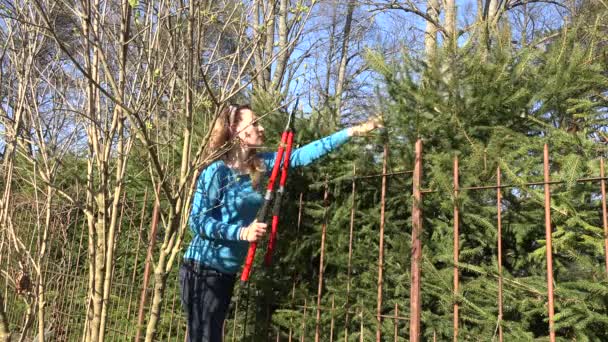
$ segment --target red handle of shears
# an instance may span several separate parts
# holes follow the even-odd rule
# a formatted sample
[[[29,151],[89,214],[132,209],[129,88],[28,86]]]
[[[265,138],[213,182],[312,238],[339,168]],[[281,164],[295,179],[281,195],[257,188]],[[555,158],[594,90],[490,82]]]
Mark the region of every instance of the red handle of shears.
[[[279,194],[273,211],[272,230],[269,245],[265,259],[269,259],[273,249],[276,238],[276,233],[278,222],[278,213],[280,206],[280,200],[284,191],[284,186],[286,181],[289,162],[293,140],[292,121],[299,102],[298,98],[288,119],[285,129],[282,134],[281,138],[281,142],[278,148],[270,178],[268,184],[263,206],[258,213],[257,222],[266,222],[266,217],[272,198],[274,187],[285,149],[285,160],[283,164],[280,182]],[[243,271],[241,277],[241,283],[248,281],[251,271],[257,247],[257,241],[250,244]]]
[[[283,195],[288,172],[293,140],[294,133],[290,130],[288,133],[286,150],[285,151],[285,156],[282,167],[281,172],[281,176],[279,184],[279,190],[278,190],[273,212],[272,224],[272,228],[268,246],[265,256],[265,265],[270,266],[272,262],[272,257],[276,242],[277,231],[279,219],[279,213]]]
[[[274,185],[280,166],[285,146],[287,140],[288,132],[286,131],[282,133],[281,141],[275,159],[272,171],[270,176],[264,201],[262,207],[258,213],[257,218],[257,222],[265,222],[269,206],[272,200],[272,193],[274,189]],[[245,282],[248,281],[251,271],[257,247],[257,242],[252,242],[249,247],[243,271],[241,275],[241,282]]]

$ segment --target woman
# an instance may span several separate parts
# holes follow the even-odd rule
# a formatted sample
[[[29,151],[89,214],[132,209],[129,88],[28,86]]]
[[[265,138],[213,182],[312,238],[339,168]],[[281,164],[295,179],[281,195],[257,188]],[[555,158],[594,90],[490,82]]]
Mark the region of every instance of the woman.
[[[184,256],[184,260],[180,270],[180,283],[182,304],[186,312],[188,324],[188,341],[222,341],[222,327],[230,301],[237,273],[244,262],[250,242],[255,242],[266,234],[266,224],[255,220],[256,215],[264,200],[258,189],[261,174],[272,169],[276,153],[257,153],[264,142],[264,129],[259,123],[257,117],[248,105],[227,107],[220,115],[211,133],[210,151],[220,158],[205,168],[198,177],[196,191],[193,197],[189,224],[193,238]],[[371,120],[360,125],[345,129],[293,151],[290,160],[290,167],[307,165],[340,146],[352,136],[364,134],[380,126],[378,120]]]

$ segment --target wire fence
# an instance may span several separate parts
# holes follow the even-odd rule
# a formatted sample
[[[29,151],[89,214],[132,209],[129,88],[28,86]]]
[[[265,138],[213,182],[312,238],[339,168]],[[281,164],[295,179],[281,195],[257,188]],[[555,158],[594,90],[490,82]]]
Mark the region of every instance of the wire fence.
[[[382,173],[374,175],[357,175],[354,170],[352,179],[341,182],[351,182],[351,191],[331,195],[328,184],[323,189],[323,218],[320,223],[309,218],[305,194],[299,194],[296,230],[307,224],[321,224],[316,247],[319,251],[315,275],[317,284],[294,279],[291,284],[280,284],[292,289],[291,305],[278,307],[271,304],[273,294],[264,293],[255,283],[247,287],[237,286],[224,328],[225,341],[257,340],[278,341],[405,341],[418,341],[421,337],[421,275],[424,269],[421,251],[425,196],[436,193],[456,198],[463,192],[494,191],[496,212],[494,219],[497,234],[496,305],[496,340],[503,341],[503,286],[516,280],[503,278],[503,191],[508,188],[543,187],[545,218],[538,218],[545,226],[547,291],[546,295],[549,338],[555,340],[554,317],[554,284],[560,285],[554,278],[552,265],[551,186],[563,183],[550,179],[548,146],[544,150],[544,170],[543,181],[520,184],[502,184],[501,169],[496,169],[496,184],[459,187],[459,159],[453,160],[453,192],[446,194],[436,189],[424,189],[422,143],[416,145],[416,158],[413,170],[388,173],[386,147]],[[52,341],[81,341],[86,322],[89,273],[86,218],[75,209],[67,209],[52,219],[50,246],[46,261],[42,263],[46,287],[47,328]],[[151,268],[152,261],[146,258],[154,216],[149,214],[154,201],[145,197],[144,201],[123,198],[116,247],[111,293],[109,300],[106,341],[134,340],[138,329],[142,329],[150,301],[141,300],[150,297],[153,283],[144,282],[146,265]],[[28,316],[27,293],[17,293],[19,274],[24,256],[2,252],[0,267],[3,271],[4,303],[11,331],[17,334],[23,329]],[[168,276],[157,337],[158,341],[181,341],[185,339],[186,325],[180,301],[176,266]],[[361,195],[356,184],[370,179],[381,179],[379,194],[380,217],[376,241],[357,241],[357,202]],[[18,202],[11,211],[15,222],[19,222],[18,232],[29,241],[29,253],[35,255],[40,226],[34,206]],[[575,180],[597,186],[593,192],[601,204],[601,225],[603,229],[604,261],[608,274],[608,227],[603,160],[599,160],[601,172],[599,176]],[[459,242],[462,211],[454,200],[453,223],[453,279],[452,290],[455,297],[460,294]],[[329,255],[347,257],[341,285],[323,283]],[[350,201],[350,212],[338,228],[329,223],[330,197],[335,201]],[[402,209],[410,221],[399,226],[387,220],[385,213],[387,205],[393,208],[409,203],[411,207]],[[387,289],[384,279],[386,272],[401,272],[406,282],[402,289]],[[353,254],[374,247],[378,252],[378,259],[364,264],[354,264]],[[452,303],[453,317],[453,337],[458,338],[461,323],[459,317],[460,301]],[[396,257],[411,261],[407,267],[386,269],[385,260]],[[329,230],[348,236],[338,248],[326,239]],[[363,292],[377,294],[374,302],[357,302],[355,298]],[[402,238],[407,235],[412,241],[394,241],[385,239],[387,233]],[[352,281],[359,277],[358,284],[368,284],[353,289]],[[1,238],[4,245],[11,237],[4,232]],[[405,257],[403,248],[393,247],[400,244],[409,248]],[[399,197],[406,198],[401,202],[390,201]],[[309,294],[307,299],[295,292]],[[399,180],[388,186],[389,179]],[[30,339],[37,329],[30,329]],[[341,299],[336,301],[338,291]]]

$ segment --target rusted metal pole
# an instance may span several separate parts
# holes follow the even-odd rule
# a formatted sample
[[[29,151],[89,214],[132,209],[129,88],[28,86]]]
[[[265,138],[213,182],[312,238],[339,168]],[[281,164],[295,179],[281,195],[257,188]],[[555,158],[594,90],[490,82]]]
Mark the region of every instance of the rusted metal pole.
[[[79,240],[79,245],[77,255],[75,269],[77,273],[80,268],[80,256],[82,251],[83,245],[83,240],[85,229],[86,220],[84,220],[81,229],[81,234]],[[84,282],[73,281],[73,285],[71,291],[68,308],[68,312],[71,313],[73,308],[74,298],[78,286],[80,285],[84,287]],[[68,335],[70,332],[70,328],[68,325]],[[78,224],[78,222],[75,223]]]
[[[305,298],[304,301],[304,305],[302,322],[302,326],[301,333],[300,342],[304,342],[305,338],[306,326],[306,315],[307,311],[306,308],[307,304],[307,300]]]
[[[171,317],[169,325],[168,336],[172,336],[172,330],[174,321],[175,305],[176,301],[176,297],[178,297],[178,294],[175,293],[173,296],[172,300],[171,313]]]
[[[290,320],[290,325],[288,339],[289,342],[292,342],[293,332],[292,325],[293,327],[293,317],[291,317]],[[294,280],[292,288],[291,303],[292,307],[294,305],[295,295],[296,282]]]
[[[382,176],[381,197],[380,222],[378,268],[377,293],[377,316],[376,339],[377,342],[381,341],[382,316],[382,308],[383,272],[384,244],[385,203],[386,189],[386,176]],[[383,174],[386,174],[388,154],[388,144],[384,143],[383,160]]]
[[[546,249],[547,269],[548,302],[549,327],[550,339],[551,342],[555,342],[554,319],[554,300],[553,277],[552,246],[552,232],[551,223],[550,200],[550,191],[549,158],[548,145],[544,144],[544,176],[545,214]]]
[[[302,214],[303,194],[301,191],[299,198],[298,213],[298,217],[296,231],[297,236],[299,233],[301,222]],[[294,305],[295,295],[296,282],[294,278],[292,288],[291,305]],[[290,318],[290,325],[288,341],[292,342],[293,332],[292,326],[293,322],[293,318]]]
[[[361,309],[360,314],[360,342],[362,342],[364,341],[364,337],[363,320],[363,309]]]
[[[58,305],[58,312],[65,312],[69,315],[69,312],[66,312],[69,299],[68,293],[70,289],[70,284],[72,280],[68,275],[63,282],[64,287],[62,293],[61,300]],[[72,252],[75,248],[74,243],[75,245],[76,234],[72,234],[71,240],[68,245],[69,247],[67,264],[70,270],[74,270],[74,277],[79,269],[72,268]],[[67,215],[67,219],[65,225],[66,231],[70,227],[72,223],[71,216],[71,211],[69,211]],[[79,218],[79,211],[76,211],[75,219],[75,226],[77,226]],[[60,324],[64,324],[63,317],[60,321]],[[2,269],[1,266],[1,257],[0,260],[0,269]]]
[[[422,177],[422,140],[417,140],[415,147],[415,165],[413,177],[413,197],[412,220],[412,225],[411,266],[411,277],[410,300],[410,342],[418,342],[420,335],[420,315],[421,311],[420,290],[420,275],[421,245],[420,236],[422,232],[422,198],[420,189]]]
[[[302,213],[303,194],[301,191],[299,198],[299,207],[297,224],[297,228],[296,232],[299,233],[300,225],[301,225]]]
[[[546,182],[528,182],[517,184],[507,184],[501,185],[501,188],[515,188],[523,186],[535,186],[547,184],[552,185],[563,184],[567,181],[554,181]],[[484,190],[495,189],[498,187],[495,185],[487,185],[483,186],[477,186],[461,187],[460,189],[461,191],[476,190]],[[580,178],[575,180],[576,183],[596,182],[598,181],[607,180],[607,177],[591,177],[587,178]],[[428,189],[423,189],[420,191],[424,194],[437,192],[440,190]]]
[[[353,177],[352,181],[351,204],[351,210],[349,230],[349,249],[347,269],[347,281],[346,302],[345,309],[346,307],[345,320],[345,327],[344,342],[348,342],[350,315],[349,317],[350,299],[351,273],[352,269],[353,236],[354,226],[354,222],[356,198],[356,183],[355,179],[356,175],[356,166],[357,165],[353,164]]]
[[[135,258],[133,267],[133,271],[131,277],[131,284],[135,284],[129,290],[129,297],[127,311],[127,321],[130,321],[131,313],[131,307],[135,308],[134,304],[133,302],[137,300],[133,298],[134,290],[136,291],[138,287],[135,282],[137,275],[138,267],[139,263],[140,251],[143,238],[143,233],[145,229],[144,225],[146,214],[148,195],[148,189],[146,189],[144,193],[144,198],[142,203],[142,207],[140,215],[140,223],[137,234],[138,235],[136,247],[135,252]],[[128,336],[132,327],[128,326],[127,329],[127,334]],[[139,328],[135,325],[136,332]]]
[[[132,284],[135,284],[135,279],[136,279],[139,257],[139,253],[141,241],[142,240],[141,235],[143,231],[145,215],[146,213],[146,209],[148,193],[147,188],[144,193],[144,197],[140,217],[140,225],[138,229],[138,236],[137,243],[135,251],[135,257],[132,274],[131,281]],[[134,286],[132,286],[129,292],[129,296],[127,312],[127,321],[129,321],[131,312],[132,299]]]
[[[401,316],[395,317],[395,315],[393,314],[384,314],[380,316],[387,319],[393,319],[397,318],[399,320],[409,320],[410,318],[405,316]],[[355,311],[350,311],[350,312],[353,316],[354,317],[358,315],[359,313],[358,309],[355,309]],[[322,305],[321,310],[324,311],[331,311],[331,307],[323,307]],[[296,304],[295,308],[301,309],[305,307],[302,305],[297,305]],[[316,308],[316,306],[312,306],[314,307],[306,307],[309,308]]]
[[[133,216],[130,212],[128,215],[129,219],[129,224],[126,233],[127,237],[126,242],[126,246],[134,246],[131,242],[132,238],[133,226],[134,223]],[[127,280],[126,281],[127,276],[126,274],[128,269],[127,264],[129,258],[125,257],[123,261],[122,271],[121,278],[121,282],[126,283],[124,284],[129,284]],[[129,286],[125,286],[123,291],[119,294],[120,298],[127,298],[127,293],[129,292],[129,288],[132,288],[134,284],[132,282]],[[128,336],[128,327],[132,324],[128,320],[124,320],[126,325],[124,329],[125,335]],[[134,194],[133,198],[130,203],[134,206],[136,205],[136,200],[137,194]],[[119,244],[117,242],[116,246]],[[119,233],[120,236],[120,230]]]
[[[459,164],[458,157],[455,157],[453,164],[454,205],[453,230],[453,283],[453,296],[454,300],[453,309],[453,340],[454,342],[458,341],[458,331],[459,327],[458,323],[459,319],[459,306],[457,298],[459,291],[459,269],[458,265],[459,259],[459,210],[458,203],[459,181]]]
[[[394,312],[394,342],[398,342],[398,325],[399,321],[398,317],[398,305],[399,304],[395,303]]]
[[[332,295],[331,306],[331,314],[330,333],[330,342],[333,342],[333,336],[335,320],[334,318],[335,306],[335,297],[336,296]]]
[[[503,291],[502,258],[502,204],[501,206],[502,197],[500,185],[501,185],[501,173],[500,168],[497,168],[497,236],[498,262],[498,311],[499,309],[498,318],[498,324],[499,342],[503,342],[503,331],[502,327],[503,311]]]
[[[600,160],[600,177],[602,178],[601,182],[602,204],[602,215],[603,219],[604,237],[605,257],[605,261],[606,273],[608,276],[608,218],[606,204],[606,187],[604,177],[604,171],[605,173],[604,165],[604,161],[602,157]]]
[[[136,342],[140,341],[141,329],[143,327],[144,319],[145,304],[147,296],[147,290],[149,279],[149,275],[156,239],[156,233],[160,212],[160,201],[159,197],[160,183],[156,192],[154,208],[153,209],[153,216],[148,248],[146,257],[143,282],[139,308],[138,319],[136,330],[136,336],[135,340]]]
[[[391,176],[401,175],[408,174],[412,174],[414,170],[405,170],[401,171],[389,172],[384,172],[381,174],[365,175],[354,177],[354,179],[363,179],[380,177]]]
[[[319,266],[319,277],[318,282],[317,303],[316,323],[315,336],[315,342],[320,342],[320,332],[321,304],[322,290],[324,270],[324,259],[325,249],[326,235],[327,225],[328,205],[329,207],[328,199],[329,191],[327,181],[325,185],[324,200],[324,206],[325,208],[322,226],[321,239],[321,246]]]

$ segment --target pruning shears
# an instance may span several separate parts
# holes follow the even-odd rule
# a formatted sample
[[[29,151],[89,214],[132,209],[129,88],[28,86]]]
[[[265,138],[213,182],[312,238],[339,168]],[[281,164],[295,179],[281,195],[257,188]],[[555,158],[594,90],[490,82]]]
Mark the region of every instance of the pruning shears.
[[[299,101],[298,97],[290,114],[289,114],[287,123],[281,137],[281,141],[276,154],[272,171],[268,182],[263,204],[257,215],[257,222],[266,222],[268,213],[273,200],[275,183],[280,169],[281,169],[281,176],[279,182],[279,187],[276,193],[276,198],[272,210],[272,227],[267,249],[264,260],[265,266],[270,266],[272,259],[272,255],[275,247],[281,202],[285,191],[285,185],[287,178],[290,158],[292,149],[294,132],[293,127],[294,117]],[[257,247],[257,242],[252,242],[249,247],[243,271],[241,275],[241,284],[248,281],[251,271]]]

